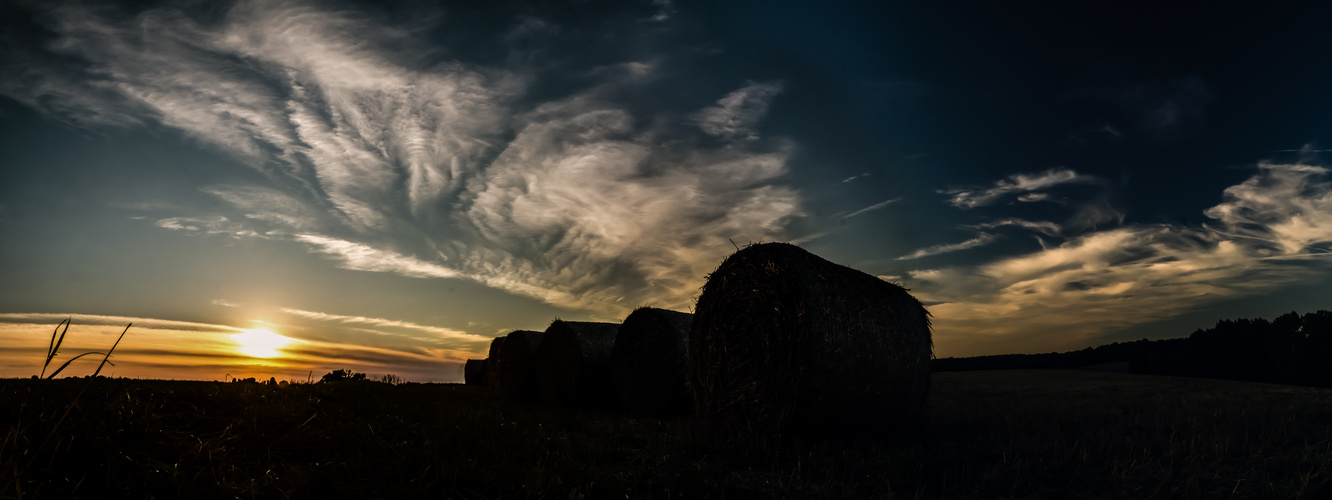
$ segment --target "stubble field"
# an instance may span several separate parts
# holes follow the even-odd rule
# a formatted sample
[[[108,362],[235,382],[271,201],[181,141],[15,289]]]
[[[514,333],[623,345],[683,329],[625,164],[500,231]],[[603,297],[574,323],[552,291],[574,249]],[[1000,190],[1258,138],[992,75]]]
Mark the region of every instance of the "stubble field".
[[[484,388],[449,384],[390,385],[370,382],[282,385],[106,379],[0,380],[0,498],[924,498],[1141,499],[1193,498],[1332,499],[1332,390],[1213,380],[1146,376],[1091,371],[1031,370],[935,373],[925,419],[896,438],[873,437],[836,441],[747,437],[719,431],[689,418],[643,418],[600,412],[566,411],[497,403]]]

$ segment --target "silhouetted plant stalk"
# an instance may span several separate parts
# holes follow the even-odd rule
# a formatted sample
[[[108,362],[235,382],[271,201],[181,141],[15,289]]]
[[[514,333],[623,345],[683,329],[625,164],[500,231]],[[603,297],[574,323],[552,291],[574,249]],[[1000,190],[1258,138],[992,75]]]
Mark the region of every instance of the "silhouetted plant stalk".
[[[127,331],[132,324],[128,324],[111,349],[105,353],[97,352],[86,352],[73,357],[62,364],[49,376],[44,375],[46,370],[59,351],[69,327],[72,323],[72,317],[61,322],[54,330],[40,377],[48,380],[52,379],[67,367],[74,361],[84,356],[91,355],[103,355],[104,359],[93,374],[94,377],[98,375],[103,367],[108,364],[115,367],[114,363],[109,362],[109,358]]]

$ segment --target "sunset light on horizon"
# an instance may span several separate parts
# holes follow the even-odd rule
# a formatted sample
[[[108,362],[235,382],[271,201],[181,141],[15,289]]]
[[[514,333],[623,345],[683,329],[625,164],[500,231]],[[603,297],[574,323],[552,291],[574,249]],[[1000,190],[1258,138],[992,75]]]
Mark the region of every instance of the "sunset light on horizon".
[[[1159,16],[1128,33],[1140,12],[968,5],[965,10],[936,5],[641,1],[618,4],[405,3],[240,0],[223,2],[12,2],[1,8],[0,73],[0,378],[39,375],[57,323],[72,319],[58,363],[84,352],[104,352],[132,322],[102,375],[128,378],[306,380],[339,369],[422,382],[461,382],[465,360],[485,357],[492,339],[514,330],[544,330],[553,320],[619,322],[640,305],[691,313],[708,273],[749,242],[792,242],[821,257],[907,287],[932,314],[934,354],[939,357],[1066,351],[1130,340],[1184,337],[1221,319],[1332,310],[1332,120],[1332,92],[1322,85],[1327,9],[1218,8]],[[91,375],[102,357],[87,355],[60,376]]]
[[[242,354],[259,358],[273,358],[283,355],[282,348],[293,342],[293,339],[279,335],[271,331],[263,329],[249,329],[230,337],[241,346],[237,350]]]

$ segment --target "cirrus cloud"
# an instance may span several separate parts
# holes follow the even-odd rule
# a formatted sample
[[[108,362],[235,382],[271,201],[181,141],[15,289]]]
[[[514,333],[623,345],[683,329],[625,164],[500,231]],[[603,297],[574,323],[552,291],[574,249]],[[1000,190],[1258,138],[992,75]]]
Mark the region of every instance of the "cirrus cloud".
[[[639,61],[579,70],[593,81],[556,97],[537,97],[529,91],[543,75],[521,64],[442,61],[418,42],[420,30],[388,25],[374,16],[312,2],[240,0],[213,17],[167,6],[138,11],[70,4],[44,9],[55,38],[45,44],[8,48],[7,58],[23,61],[23,74],[0,78],[0,92],[69,123],[94,131],[116,126],[172,130],[265,175],[262,181],[194,186],[224,203],[177,216],[156,218],[159,227],[199,236],[260,237],[296,243],[344,268],[430,279],[466,279],[568,308],[615,318],[641,302],[684,309],[706,273],[732,248],[728,240],[755,241],[780,238],[787,221],[801,212],[798,192],[782,185],[792,145],[780,139],[761,140],[755,131],[783,86],[777,82],[747,82],[723,96],[697,96],[698,109],[642,111],[621,98],[669,73]],[[530,27],[533,18],[514,21]]]
[[[1076,184],[1099,183],[1098,179],[1092,176],[1081,174],[1067,168],[1055,168],[1036,174],[1021,173],[1012,175],[1005,179],[997,181],[990,187],[978,188],[951,188],[939,192],[949,195],[948,202],[958,208],[969,209],[990,205],[1008,196],[1016,195],[1020,201],[1027,202],[1044,201],[1049,199],[1049,194],[1042,191],[1064,184]]]
[[[940,343],[959,352],[982,351],[987,343],[1001,340],[1008,346],[1049,346],[1049,339],[1062,339],[1062,348],[1078,348],[1097,335],[1120,328],[1171,318],[1190,310],[1225,299],[1260,294],[1323,274],[1332,255],[1327,247],[1332,244],[1332,185],[1327,178],[1328,170],[1319,166],[1261,163],[1255,176],[1225,190],[1223,202],[1203,212],[1215,222],[1199,227],[1159,224],[1129,224],[1109,229],[1088,231],[1034,252],[1005,257],[979,265],[916,270],[907,273],[935,317]],[[1014,220],[994,222],[1039,230],[1046,227]]]

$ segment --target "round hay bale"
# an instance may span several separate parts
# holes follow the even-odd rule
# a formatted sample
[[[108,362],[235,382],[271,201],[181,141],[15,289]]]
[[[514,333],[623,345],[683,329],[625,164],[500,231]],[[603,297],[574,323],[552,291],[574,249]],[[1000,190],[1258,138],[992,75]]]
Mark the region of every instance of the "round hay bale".
[[[543,336],[542,332],[523,330],[516,330],[506,336],[495,359],[497,363],[496,377],[493,381],[497,392],[503,399],[514,401],[528,401],[535,400],[538,394],[534,384],[533,374],[535,349]]]
[[[582,322],[572,322],[555,320],[547,329],[536,353],[536,375],[537,385],[542,401],[553,406],[579,406],[610,407],[614,399],[610,389],[609,376],[610,353],[619,327],[616,323]]]
[[[728,428],[768,432],[788,431],[815,434],[890,433],[918,417],[928,391],[932,348],[929,312],[901,286],[828,261],[788,243],[753,244],[727,258],[708,278],[696,307],[688,341],[688,376],[696,411]]]
[[[654,415],[687,414],[693,410],[686,380],[686,345],[692,314],[648,307],[641,307],[632,312],[620,326],[611,351],[611,372],[621,407],[632,413]]]
[[[486,368],[487,360],[483,359],[469,359],[465,362],[464,369],[464,379],[466,385],[486,385]]]
[[[486,373],[487,385],[494,388],[498,379],[498,361],[499,355],[506,337],[497,337],[492,340],[488,353],[486,368]]]

